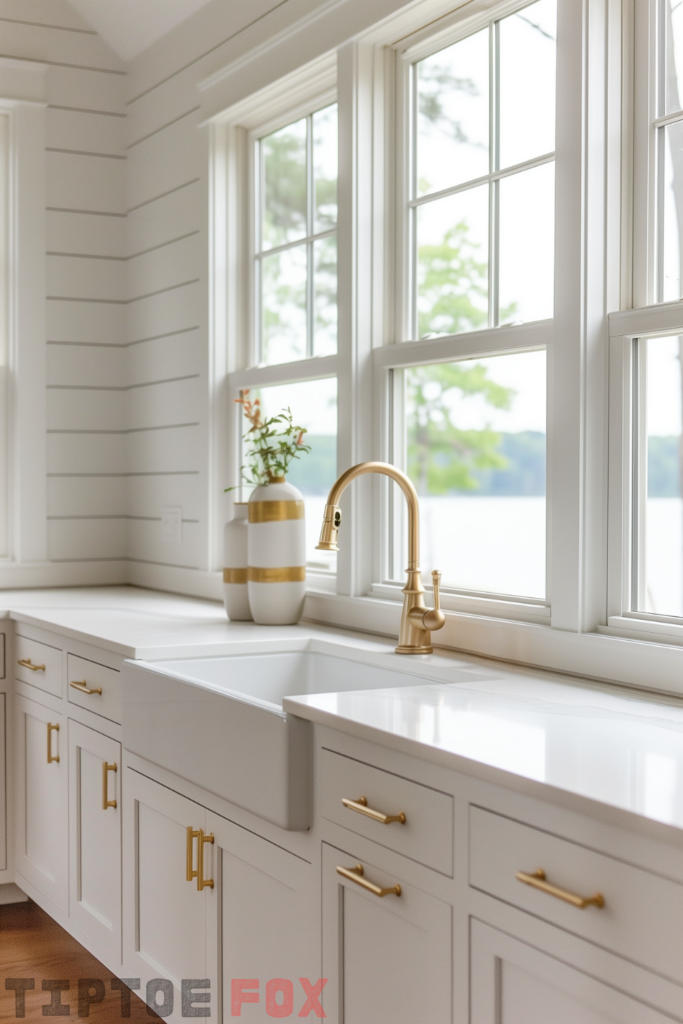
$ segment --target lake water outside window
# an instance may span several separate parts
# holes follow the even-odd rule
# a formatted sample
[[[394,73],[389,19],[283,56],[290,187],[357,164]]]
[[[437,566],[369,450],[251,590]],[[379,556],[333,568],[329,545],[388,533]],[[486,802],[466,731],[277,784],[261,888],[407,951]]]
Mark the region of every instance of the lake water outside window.
[[[303,453],[291,465],[286,479],[303,493],[306,509],[306,542],[307,562],[308,568],[336,572],[336,553],[315,550],[319,537],[323,512],[329,490],[336,479],[337,411],[337,378],[323,379],[251,389],[250,398],[260,398],[264,418],[279,414],[283,408],[291,408],[295,423],[307,429],[304,442],[312,447],[310,453]]]
[[[534,351],[409,368],[396,375],[398,385],[403,387],[406,429],[404,450],[408,473],[419,492],[421,511],[421,558],[425,582],[431,582],[429,571],[435,567],[442,571],[442,585],[459,589],[545,599],[546,528],[546,352]]]
[[[636,553],[633,568],[633,609],[662,615],[683,616],[683,504],[681,486],[681,467],[683,458],[681,357],[683,353],[683,337],[640,339],[634,347],[634,371],[636,376],[634,481],[634,530]]]

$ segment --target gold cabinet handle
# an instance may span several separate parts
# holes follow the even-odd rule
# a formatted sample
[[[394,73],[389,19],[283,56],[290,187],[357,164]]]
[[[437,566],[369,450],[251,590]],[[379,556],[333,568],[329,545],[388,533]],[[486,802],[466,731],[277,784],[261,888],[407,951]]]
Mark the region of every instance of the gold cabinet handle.
[[[88,687],[87,680],[81,681],[70,681],[70,687],[71,687],[78,691],[89,695],[94,694],[102,695],[102,687],[94,687],[92,688]]]
[[[60,759],[59,755],[53,755],[52,750],[51,735],[53,731],[59,732],[60,728],[59,724],[53,724],[49,722],[47,724],[47,763],[49,764],[54,762],[59,763]]]
[[[384,888],[370,882],[363,877],[364,873],[364,867],[360,863],[351,868],[347,868],[337,865],[336,870],[339,875],[353,882],[369,892],[379,897],[383,897],[390,894],[400,896],[402,891],[401,887],[398,883],[393,886]]]
[[[116,773],[117,771],[117,763],[110,764],[104,760],[102,763],[102,809],[106,811],[109,808],[117,809],[117,800],[108,800],[108,774],[110,771]]]
[[[45,671],[46,667],[45,664],[37,665],[32,664],[32,662],[30,658],[26,659],[21,659],[17,661],[19,665],[28,669],[35,672],[40,671]]]
[[[204,887],[214,888],[214,879],[205,879],[204,874],[204,844],[208,843],[214,844],[215,839],[213,833],[205,835],[202,829],[197,832],[198,838],[198,855],[197,882],[197,887],[198,891],[202,891]]]
[[[545,871],[539,867],[533,874],[522,872],[515,873],[517,880],[536,889],[570,904],[580,909],[584,909],[589,906],[604,907],[605,900],[602,894],[598,892],[590,897],[582,897],[578,895],[547,882]]]
[[[194,839],[199,837],[200,833],[198,830],[193,830],[191,825],[186,828],[186,880],[190,882],[197,876],[198,872],[193,867],[193,843]]]
[[[406,816],[404,812],[394,815],[388,815],[368,807],[368,802],[366,796],[361,796],[356,800],[352,800],[348,798],[342,798],[342,802],[343,806],[373,819],[374,820],[383,824],[388,824],[398,822],[402,824],[406,824]]]

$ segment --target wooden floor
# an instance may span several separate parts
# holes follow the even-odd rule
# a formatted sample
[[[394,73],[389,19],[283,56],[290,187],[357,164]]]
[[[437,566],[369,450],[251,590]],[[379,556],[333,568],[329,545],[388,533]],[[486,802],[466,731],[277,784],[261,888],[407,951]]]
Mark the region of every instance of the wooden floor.
[[[43,980],[69,980],[69,991],[63,991],[60,998],[64,1008],[59,1015],[66,1017],[65,1009],[68,1003],[72,1019],[79,1015],[78,994],[78,979],[101,979],[106,990],[102,1003],[89,1005],[89,1016],[94,1024],[113,1024],[122,1020],[121,992],[111,990],[111,972],[33,902],[26,902],[0,906],[0,1022],[17,1020],[15,992],[5,988],[7,979],[35,979],[35,990],[25,992],[25,1021],[34,1024],[45,1019],[42,1007],[50,1004],[51,993],[42,989]],[[152,1024],[152,1019],[161,1020],[154,1014],[148,1013],[146,1004],[133,993],[131,997],[130,1022]]]

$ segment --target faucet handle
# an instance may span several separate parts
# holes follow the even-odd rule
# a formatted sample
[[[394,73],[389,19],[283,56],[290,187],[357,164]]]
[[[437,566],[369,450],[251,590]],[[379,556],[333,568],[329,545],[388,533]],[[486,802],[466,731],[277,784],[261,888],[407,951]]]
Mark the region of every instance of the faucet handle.
[[[445,623],[445,615],[440,609],[440,589],[441,573],[437,570],[433,570],[432,575],[434,591],[434,608],[426,612],[423,617],[424,628],[430,631],[434,631],[443,627]]]

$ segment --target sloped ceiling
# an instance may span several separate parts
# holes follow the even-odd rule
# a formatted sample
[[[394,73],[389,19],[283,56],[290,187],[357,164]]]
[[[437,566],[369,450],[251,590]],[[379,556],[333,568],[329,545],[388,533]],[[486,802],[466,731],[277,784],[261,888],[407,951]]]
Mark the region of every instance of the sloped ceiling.
[[[212,0],[70,0],[71,5],[76,9],[92,28],[96,30],[122,59],[129,61]]]

